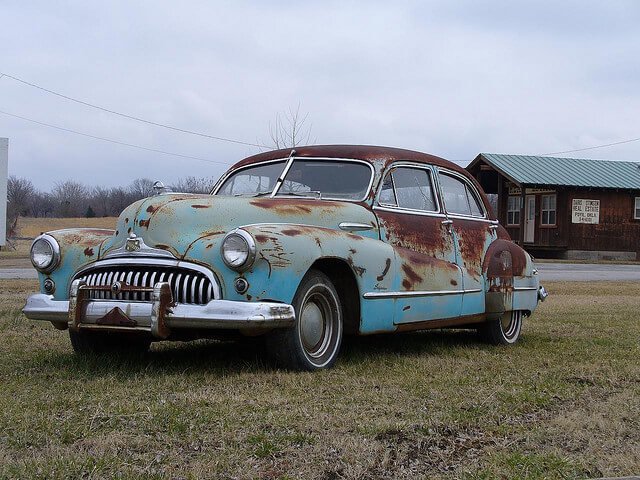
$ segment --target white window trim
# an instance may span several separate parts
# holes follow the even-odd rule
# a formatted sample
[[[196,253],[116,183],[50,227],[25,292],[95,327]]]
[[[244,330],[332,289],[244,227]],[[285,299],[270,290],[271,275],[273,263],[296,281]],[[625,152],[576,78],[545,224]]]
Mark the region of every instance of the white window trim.
[[[634,219],[636,220],[640,220],[640,197],[635,197],[634,208]]]
[[[520,224],[520,213],[521,215],[520,201],[521,197],[520,196],[508,195],[507,206],[507,218],[506,218],[508,227],[509,226],[519,226]],[[516,223],[509,223],[509,213],[517,213],[518,219],[519,221]],[[518,200],[517,201],[516,209],[512,210],[509,209],[509,200],[510,198],[514,198]],[[517,215],[514,215],[514,219],[515,217]]]
[[[540,226],[557,226],[557,194],[553,193],[554,194],[545,194],[541,195],[540,202],[541,207],[540,216]],[[544,203],[544,197],[554,197],[555,201],[554,200],[555,206],[553,209],[543,209]],[[554,223],[544,223],[543,219],[544,217],[544,212],[552,212],[552,210],[555,214],[555,219]],[[550,215],[547,215],[548,219]]]

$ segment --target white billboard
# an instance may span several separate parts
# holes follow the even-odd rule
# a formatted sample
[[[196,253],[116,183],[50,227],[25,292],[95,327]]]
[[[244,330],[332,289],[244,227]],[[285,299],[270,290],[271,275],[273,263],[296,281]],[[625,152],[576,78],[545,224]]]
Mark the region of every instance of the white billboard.
[[[6,244],[7,198],[8,161],[8,138],[0,138],[0,247],[4,247]]]

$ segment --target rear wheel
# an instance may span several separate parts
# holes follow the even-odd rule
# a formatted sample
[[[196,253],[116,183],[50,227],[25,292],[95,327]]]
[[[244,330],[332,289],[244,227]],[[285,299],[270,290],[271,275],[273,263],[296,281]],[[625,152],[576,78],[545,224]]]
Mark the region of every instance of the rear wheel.
[[[487,322],[480,328],[480,332],[488,343],[496,345],[508,345],[516,343],[520,336],[524,314],[522,310],[506,311],[500,319],[492,320]]]
[[[294,297],[293,306],[296,313],[296,321],[294,327],[275,331],[267,337],[267,348],[271,356],[280,366],[296,370],[307,370],[311,371],[331,367],[337,359],[342,339],[343,329],[342,306],[336,290],[332,282],[323,272],[312,270],[305,275]]]
[[[69,330],[70,340],[75,353],[82,354],[104,354],[116,352],[120,353],[139,354],[147,353],[151,343],[151,339],[140,335],[131,335],[106,332],[97,332],[77,331]]]

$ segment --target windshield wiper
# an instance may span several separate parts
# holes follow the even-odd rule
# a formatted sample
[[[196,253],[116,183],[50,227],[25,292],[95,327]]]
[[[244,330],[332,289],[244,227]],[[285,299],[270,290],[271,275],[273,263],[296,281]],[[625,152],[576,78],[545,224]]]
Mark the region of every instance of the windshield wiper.
[[[291,191],[287,191],[289,192],[278,192],[277,196],[284,195],[288,195],[302,197],[313,198],[313,196],[318,199],[322,199],[322,192],[318,191],[297,192]]]
[[[270,191],[261,191],[253,193],[242,193],[234,194],[234,197],[246,196],[257,197],[268,195],[272,194],[272,190],[268,190]]]

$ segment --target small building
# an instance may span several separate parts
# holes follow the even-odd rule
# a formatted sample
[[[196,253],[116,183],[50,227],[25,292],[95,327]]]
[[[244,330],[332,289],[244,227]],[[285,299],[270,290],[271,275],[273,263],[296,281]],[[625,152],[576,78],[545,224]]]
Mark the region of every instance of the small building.
[[[633,162],[481,153],[467,167],[489,195],[493,194],[499,221],[509,232],[512,238],[536,257],[595,260],[602,259],[640,260],[640,163]]]

